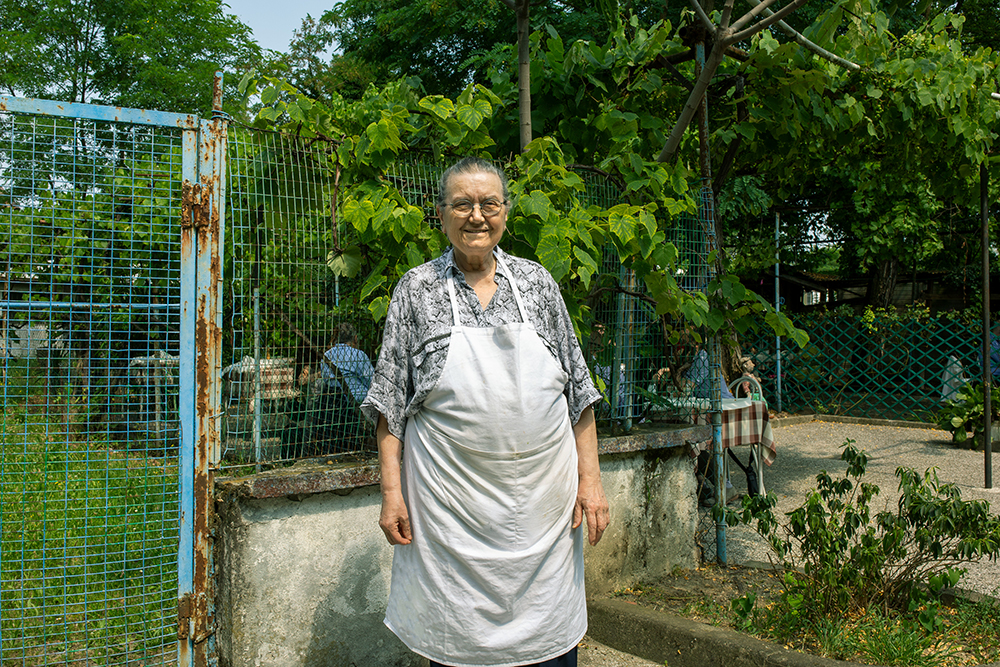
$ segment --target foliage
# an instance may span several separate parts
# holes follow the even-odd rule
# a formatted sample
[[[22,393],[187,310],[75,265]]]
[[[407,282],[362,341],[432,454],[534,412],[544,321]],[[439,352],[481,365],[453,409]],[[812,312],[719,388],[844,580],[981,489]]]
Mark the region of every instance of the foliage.
[[[504,98],[485,86],[470,85],[454,100],[438,95],[420,96],[406,81],[395,82],[380,90],[371,89],[358,103],[336,97],[329,106],[306,97],[288,83],[277,79],[246,77],[241,87],[246,95],[259,94],[264,105],[258,116],[258,126],[275,125],[308,141],[326,141],[331,147],[327,175],[322,182],[339,184],[315,196],[315,205],[325,207],[332,193],[338,229],[337,249],[329,257],[330,270],[344,278],[362,277],[359,298],[367,302],[375,322],[386,314],[391,287],[405,271],[437,255],[447,242],[437,227],[425,223],[425,210],[403,197],[392,171],[400,161],[421,155],[434,164],[452,155],[486,154],[497,145],[491,133],[499,113],[514,106],[510,88],[503,88]],[[626,192],[621,204],[605,207],[591,204],[584,178],[570,166],[561,141],[545,135],[536,139],[510,164],[513,200],[505,244],[517,254],[541,262],[559,282],[567,304],[578,327],[585,320],[587,299],[601,269],[605,248],[613,249],[621,264],[636,271],[637,279],[647,287],[658,314],[681,312],[694,327],[706,326],[715,332],[728,322],[739,328],[753,325],[753,316],[764,312],[767,305],[729,276],[709,285],[709,294],[682,292],[674,278],[677,249],[665,240],[664,226],[675,216],[692,208],[687,169],[638,159],[626,149],[629,132],[638,132],[638,123],[612,108],[592,119],[595,132],[579,132],[606,137],[614,153],[601,162],[601,170],[614,169]],[[768,323],[780,333],[795,333],[784,316],[766,313]]]
[[[985,403],[983,387],[982,383],[970,383],[963,386],[954,399],[945,401],[945,405],[938,411],[935,420],[941,428],[952,433],[953,440],[957,443],[964,443],[969,437],[971,431],[973,442],[979,442],[985,430]],[[996,399],[991,401],[991,420],[993,424],[997,424],[1000,417]]]
[[[921,474],[903,467],[896,469],[901,495],[896,511],[883,511],[872,516],[870,504],[880,488],[863,481],[868,456],[847,439],[841,457],[847,464],[846,476],[836,480],[824,471],[817,475],[817,488],[809,493],[803,505],[789,513],[787,525],[780,524],[774,514],[775,496],[745,498],[741,510],[723,509],[730,523],[751,523],[771,545],[785,570],[785,590],[769,615],[778,636],[794,634],[827,619],[841,618],[876,608],[881,615],[902,614],[930,634],[941,626],[938,618],[941,591],[958,583],[964,571],[961,564],[986,557],[995,560],[1000,552],[1000,518],[990,514],[988,502],[963,500],[957,485],[940,483],[933,469]]]
[[[998,105],[988,97],[997,64],[996,51],[976,50],[991,40],[983,27],[998,16],[993,0],[956,5],[851,0],[829,6],[800,8],[788,19],[814,42],[861,65],[851,73],[808,53],[778,31],[765,31],[743,45],[749,57],[724,62],[709,93],[712,172],[732,157],[734,181],[713,184],[721,203],[720,236],[726,256],[738,264],[767,257],[771,234],[759,235],[761,206],[784,206],[785,248],[799,247],[810,234],[845,242],[839,268],[848,275],[882,269],[873,294],[886,295],[899,267],[953,265],[955,256],[965,256],[973,236],[967,213],[977,200],[977,166],[992,152]],[[567,164],[585,165],[634,188],[645,176],[630,172],[633,160],[651,160],[664,144],[665,133],[694,76],[694,61],[680,56],[691,46],[681,31],[691,12],[649,3],[541,3],[532,6],[532,118],[536,134],[557,139]],[[310,59],[308,67],[290,66],[288,77],[311,96],[326,100],[333,89],[355,98],[364,83],[416,75],[424,90],[454,97],[470,81],[487,82],[504,103],[489,119],[494,156],[518,151],[513,15],[499,0],[485,0],[459,5],[432,2],[380,3],[350,0],[323,16],[317,28],[344,49],[326,65]],[[690,130],[680,153],[685,164],[694,164],[698,147]]]
[[[505,53],[504,62],[511,67],[516,67],[516,58],[511,50],[501,47],[515,45],[517,41],[515,14],[502,0],[473,0],[461,3],[421,0],[417,2],[375,0],[345,0],[323,15],[319,24],[329,28],[342,56],[374,67],[377,71],[377,83],[384,84],[397,78],[418,77],[427,92],[455,96],[471,81],[484,81],[487,66],[500,53]],[[536,0],[531,3],[529,18],[535,30],[550,26],[573,41],[578,39],[603,42],[618,21],[618,3],[606,1],[597,3],[556,0]],[[653,3],[627,3],[651,24],[665,11]]]
[[[208,114],[211,110],[213,74],[219,69],[243,67],[247,63],[260,61],[259,47],[250,40],[250,29],[225,11],[222,0],[206,0],[194,3],[171,0],[149,3],[132,0],[1,0],[0,11],[0,87],[9,93],[74,102],[91,102],[183,112]]]
[[[995,52],[963,48],[963,16],[945,13],[908,24],[907,32],[878,3],[859,0],[825,7],[817,16],[807,5],[802,14],[816,19],[800,27],[812,41],[861,66],[853,72],[814,57],[793,42],[777,41],[767,33],[756,38],[745,63],[725,62],[718,74],[731,82],[716,95],[712,120],[714,163],[723,152],[734,160],[733,173],[740,177],[760,177],[759,187],[782,209],[783,248],[800,247],[804,235],[842,242],[841,275],[870,274],[874,279],[869,296],[873,305],[884,305],[900,268],[949,266],[975,242],[975,227],[966,224],[978,203],[978,167],[992,155],[999,106],[989,96],[998,61]],[[736,257],[756,257],[759,243],[772,245],[753,211],[736,211],[738,218],[725,221],[724,247]],[[715,185],[724,194],[729,185]],[[998,172],[990,160],[994,179]]]

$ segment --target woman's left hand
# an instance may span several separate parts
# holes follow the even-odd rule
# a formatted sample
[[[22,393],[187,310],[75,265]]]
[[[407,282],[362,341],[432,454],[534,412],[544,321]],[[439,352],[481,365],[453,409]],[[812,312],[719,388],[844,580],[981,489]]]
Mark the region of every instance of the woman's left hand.
[[[610,521],[609,505],[599,476],[596,478],[580,479],[573,520],[573,529],[580,526],[584,517],[586,517],[589,543],[594,546],[599,542]]]
[[[573,428],[578,455],[579,482],[572,527],[579,528],[585,516],[587,522],[588,536],[591,545],[597,545],[610,521],[609,504],[603,489],[598,455],[596,423],[592,407],[587,407]]]

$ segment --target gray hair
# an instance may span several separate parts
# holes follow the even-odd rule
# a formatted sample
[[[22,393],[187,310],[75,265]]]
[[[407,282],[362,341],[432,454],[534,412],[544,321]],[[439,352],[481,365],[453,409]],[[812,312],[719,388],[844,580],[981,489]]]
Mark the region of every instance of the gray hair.
[[[455,175],[478,173],[488,173],[496,175],[500,180],[502,187],[502,195],[505,202],[510,200],[507,176],[502,168],[490,161],[476,157],[464,157],[443,172],[439,180],[437,204],[442,205],[446,204],[445,198],[450,179]]]

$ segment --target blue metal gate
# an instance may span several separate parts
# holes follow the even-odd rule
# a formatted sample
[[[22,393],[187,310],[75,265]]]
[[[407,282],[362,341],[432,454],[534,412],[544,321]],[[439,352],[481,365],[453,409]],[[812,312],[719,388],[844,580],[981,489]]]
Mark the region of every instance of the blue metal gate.
[[[0,665],[205,665],[211,655],[209,506],[212,461],[217,459],[219,308],[225,141],[225,123],[186,115],[0,97],[0,362],[3,401],[0,434]]]

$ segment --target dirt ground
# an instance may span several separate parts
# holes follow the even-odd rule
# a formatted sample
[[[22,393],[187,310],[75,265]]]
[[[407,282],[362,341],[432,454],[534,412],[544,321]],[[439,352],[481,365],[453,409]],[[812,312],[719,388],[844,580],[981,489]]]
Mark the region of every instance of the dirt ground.
[[[780,572],[750,567],[707,564],[693,570],[683,570],[664,577],[653,586],[638,586],[616,592],[619,597],[665,612],[725,627],[731,627],[732,616],[729,612],[733,600],[750,592],[756,596],[756,604],[760,605],[779,595],[782,589],[782,580]]]

